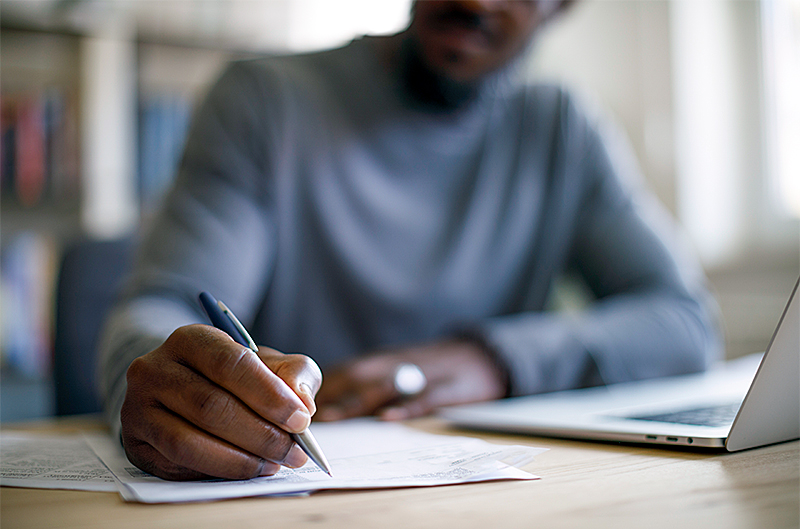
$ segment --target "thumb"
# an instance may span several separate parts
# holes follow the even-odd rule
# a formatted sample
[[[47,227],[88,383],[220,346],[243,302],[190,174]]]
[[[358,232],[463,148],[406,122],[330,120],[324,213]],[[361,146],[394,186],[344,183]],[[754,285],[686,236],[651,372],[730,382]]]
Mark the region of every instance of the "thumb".
[[[259,355],[266,366],[289,386],[301,399],[312,416],[316,411],[316,405],[314,399],[322,384],[322,374],[320,368],[310,357],[300,354],[285,354],[267,347],[260,347]]]
[[[401,402],[392,406],[383,409],[379,415],[382,420],[400,420],[420,417],[429,414],[437,408],[459,402],[454,393],[452,386],[446,383],[438,383],[430,386],[418,396]]]

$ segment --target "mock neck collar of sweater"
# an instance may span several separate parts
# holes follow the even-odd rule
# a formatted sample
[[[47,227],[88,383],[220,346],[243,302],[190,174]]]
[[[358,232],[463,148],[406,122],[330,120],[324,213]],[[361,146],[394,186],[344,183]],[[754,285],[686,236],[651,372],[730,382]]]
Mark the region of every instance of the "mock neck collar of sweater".
[[[415,42],[403,33],[387,37],[364,37],[364,41],[370,44],[377,55],[378,62],[385,68],[399,90],[401,98],[412,108],[425,112],[448,114],[464,112],[506,95],[522,83],[522,54],[502,68],[473,83],[465,84],[446,80],[430,72],[423,64],[415,48]]]

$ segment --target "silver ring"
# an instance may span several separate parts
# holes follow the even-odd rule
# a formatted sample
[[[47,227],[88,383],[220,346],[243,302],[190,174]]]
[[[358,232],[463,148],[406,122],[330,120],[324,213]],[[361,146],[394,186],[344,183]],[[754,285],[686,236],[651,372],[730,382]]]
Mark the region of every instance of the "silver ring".
[[[418,395],[424,391],[427,385],[427,379],[420,367],[412,363],[404,363],[397,366],[394,372],[393,383],[396,392],[403,397],[412,397]]]

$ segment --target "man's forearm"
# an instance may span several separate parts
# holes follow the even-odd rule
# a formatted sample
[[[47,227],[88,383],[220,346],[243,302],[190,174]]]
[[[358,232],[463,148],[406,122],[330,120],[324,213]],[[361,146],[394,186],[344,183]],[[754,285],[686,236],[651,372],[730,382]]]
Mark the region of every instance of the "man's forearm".
[[[483,328],[487,342],[495,348],[509,369],[511,395],[521,395],[690,372],[702,370],[719,356],[721,349],[716,326],[704,308],[694,300],[653,294],[611,296],[580,315],[570,316],[547,313],[527,313],[490,320]]]

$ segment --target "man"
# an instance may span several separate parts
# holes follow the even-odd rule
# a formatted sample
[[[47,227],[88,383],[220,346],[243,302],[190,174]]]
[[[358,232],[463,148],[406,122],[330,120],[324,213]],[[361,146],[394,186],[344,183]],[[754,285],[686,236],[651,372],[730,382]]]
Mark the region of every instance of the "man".
[[[580,111],[569,95],[556,87],[523,85],[519,78],[519,58],[540,26],[562,6],[553,1],[415,2],[410,28],[395,36],[362,38],[339,50],[234,63],[219,80],[196,117],[175,186],[143,244],[129,288],[109,319],[103,344],[103,370],[107,407],[130,460],[142,469],[169,479],[246,478],[304,464],[307,459],[286,433],[304,431],[319,405],[318,417],[328,420],[374,414],[389,419],[417,416],[444,405],[700,370],[719,352],[700,271],[677,248],[664,221],[643,220],[653,214],[623,182],[636,172],[611,136]],[[261,345],[258,357],[207,324],[195,297],[206,289],[231,307]],[[588,310],[572,317],[544,311],[555,281],[567,270],[576,271],[596,298]],[[403,400],[392,382],[396,368],[403,363],[417,364],[428,380],[422,393]]]

